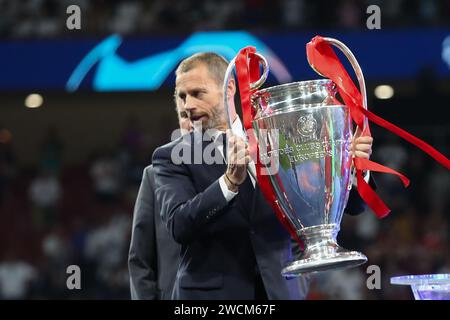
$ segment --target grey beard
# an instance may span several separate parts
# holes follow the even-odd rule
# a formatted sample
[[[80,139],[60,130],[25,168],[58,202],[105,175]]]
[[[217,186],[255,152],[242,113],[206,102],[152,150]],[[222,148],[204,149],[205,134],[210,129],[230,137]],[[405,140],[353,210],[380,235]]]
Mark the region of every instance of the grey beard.
[[[205,129],[212,129],[217,128],[226,124],[226,118],[225,111],[223,106],[218,105],[214,107],[210,117],[205,125]]]

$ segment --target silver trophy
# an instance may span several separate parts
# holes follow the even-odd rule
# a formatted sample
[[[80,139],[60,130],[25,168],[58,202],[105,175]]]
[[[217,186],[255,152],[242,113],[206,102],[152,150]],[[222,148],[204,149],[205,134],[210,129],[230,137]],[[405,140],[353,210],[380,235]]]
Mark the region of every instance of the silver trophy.
[[[349,151],[353,133],[353,129],[348,108],[335,98],[336,86],[331,80],[324,79],[289,83],[258,90],[251,96],[252,105],[256,110],[256,116],[252,122],[259,148],[260,159],[270,179],[279,206],[304,243],[304,251],[299,259],[291,262],[282,270],[282,276],[297,276],[303,273],[323,271],[334,269],[354,267],[365,263],[368,259],[362,253],[345,249],[338,245],[336,239],[352,185],[351,181],[352,159]],[[362,72],[352,53],[343,43],[331,38],[324,39],[339,48],[349,60],[356,73],[363,98],[363,106],[367,108],[365,85]],[[251,84],[252,89],[258,89],[265,81],[268,75],[268,63],[262,55],[256,54],[260,58],[263,69],[262,77],[256,82]],[[228,67],[224,81],[224,93],[236,62],[233,58]],[[231,123],[229,106],[225,94],[224,99],[230,129]]]

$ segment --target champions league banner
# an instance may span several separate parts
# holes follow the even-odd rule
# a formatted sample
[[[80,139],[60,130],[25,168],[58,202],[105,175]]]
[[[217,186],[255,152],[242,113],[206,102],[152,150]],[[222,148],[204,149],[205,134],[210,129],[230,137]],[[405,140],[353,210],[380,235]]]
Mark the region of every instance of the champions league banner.
[[[225,31],[221,32],[200,32],[182,37],[125,37],[115,34],[99,39],[82,39],[23,41],[0,41],[0,91],[43,90],[55,90],[73,92],[81,90],[104,92],[111,91],[149,91],[170,87],[174,80],[174,70],[180,61],[191,54],[202,51],[213,50],[230,60],[245,46],[253,46],[267,58],[271,68],[271,74],[267,83],[283,83],[295,80],[305,80],[315,75],[306,62],[306,54],[304,46],[313,36],[320,33],[256,34],[243,31]],[[425,68],[431,68],[439,78],[450,78],[450,29],[440,29],[426,30],[410,30],[363,32],[326,32],[328,36],[340,39],[353,49],[364,69],[366,80],[386,79],[399,80],[415,77]]]

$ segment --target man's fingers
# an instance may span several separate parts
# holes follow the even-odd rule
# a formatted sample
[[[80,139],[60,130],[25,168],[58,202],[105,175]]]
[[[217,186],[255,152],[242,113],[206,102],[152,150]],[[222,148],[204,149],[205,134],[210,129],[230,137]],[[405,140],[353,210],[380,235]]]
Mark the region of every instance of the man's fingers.
[[[360,151],[369,152],[371,150],[372,146],[369,144],[363,144],[359,143],[361,144],[357,144],[355,145],[355,149],[356,151]]]
[[[245,157],[249,155],[249,151],[244,147],[246,146],[238,146],[236,145],[234,149],[231,153],[229,153],[228,161],[229,163],[240,164],[245,164]]]
[[[237,160],[237,164],[245,164],[245,162],[246,150],[244,149],[240,149],[237,154],[236,156]]]
[[[231,135],[228,140],[228,166],[227,171],[229,175],[234,183],[241,184],[245,180],[247,172],[247,166],[251,159],[249,154],[249,150],[248,146],[243,139],[234,135]]]
[[[373,138],[370,136],[360,136],[362,137],[358,137],[354,140],[354,144],[365,143],[369,143],[369,144],[373,143]]]
[[[228,159],[228,163],[231,164],[236,165],[240,167],[246,167],[251,160],[249,148],[247,143],[245,143],[243,139],[234,135],[229,138],[228,143],[229,148]]]
[[[368,159],[369,159],[369,154],[367,152],[359,151],[354,151],[353,153],[355,157],[363,158]]]

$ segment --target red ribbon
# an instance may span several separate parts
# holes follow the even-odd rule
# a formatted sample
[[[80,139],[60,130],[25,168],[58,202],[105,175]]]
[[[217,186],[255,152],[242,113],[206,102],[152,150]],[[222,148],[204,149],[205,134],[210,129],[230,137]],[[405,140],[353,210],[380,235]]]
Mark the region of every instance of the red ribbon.
[[[363,107],[361,94],[353,82],[331,47],[322,37],[316,36],[307,46],[307,55],[312,67],[335,83],[345,103],[349,108],[351,117],[358,127],[363,129],[362,135],[371,136],[368,123],[364,126],[366,118],[378,125],[387,129],[413,144],[428,154],[438,162],[450,170],[450,160],[424,141],[367,110]],[[250,84],[258,80],[260,76],[259,65],[259,58],[253,54],[257,51],[253,46],[241,49],[236,59],[236,69],[243,113],[244,126],[247,132],[252,129],[252,122],[255,117],[255,111],[251,106],[251,95],[255,90],[250,89]],[[364,179],[362,174],[364,170],[393,174],[399,177],[406,188],[409,184],[409,180],[402,174],[390,168],[369,160],[355,157],[353,162],[356,169],[357,183],[357,189],[361,197],[379,218],[387,216],[390,210],[376,193]],[[294,228],[288,221],[283,211],[279,206],[272,186],[268,176],[261,174],[262,166],[259,157],[258,146],[254,136],[249,135],[249,143],[252,159],[256,159],[257,177],[260,188],[264,196],[275,212],[277,217],[295,239],[302,244]]]
[[[251,90],[250,84],[256,81],[260,78],[259,62],[259,58],[253,54],[257,51],[254,47],[249,46],[245,48],[241,49],[236,59],[236,72],[238,80],[241,102],[243,118],[243,122],[246,132],[252,132],[252,122],[255,117],[256,112],[252,107],[250,97],[255,90]],[[283,211],[279,206],[272,186],[268,175],[262,175],[262,166],[257,144],[254,135],[249,134],[248,139],[249,147],[253,160],[255,160],[257,177],[260,189],[264,196],[271,206],[279,220],[292,236],[301,246],[303,249],[303,244],[293,226],[288,221]]]
[[[374,114],[363,107],[361,94],[353,82],[331,47],[322,37],[316,36],[307,44],[306,48],[308,60],[314,69],[324,76],[330,79],[336,84],[340,94],[350,110],[351,117],[360,128],[364,128],[362,135],[370,135],[369,125],[364,127],[365,116],[371,121],[401,137],[419,148],[429,155],[446,168],[450,170],[450,160],[427,143],[404,130]],[[409,184],[409,180],[406,177],[392,169],[366,159],[354,158],[354,164],[357,170],[357,188],[359,193],[362,198],[375,213],[380,218],[389,214],[390,210],[372,188],[367,184],[363,178],[362,171],[367,170],[387,173],[397,175],[402,181],[406,188]]]

